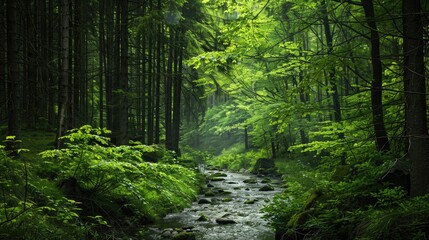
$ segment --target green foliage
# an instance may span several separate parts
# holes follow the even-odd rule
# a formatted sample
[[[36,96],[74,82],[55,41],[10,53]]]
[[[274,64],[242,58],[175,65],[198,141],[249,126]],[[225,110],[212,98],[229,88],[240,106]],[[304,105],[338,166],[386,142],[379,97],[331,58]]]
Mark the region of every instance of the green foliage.
[[[406,191],[401,187],[395,186],[387,182],[382,181],[383,177],[391,170],[395,163],[389,155],[382,156],[373,153],[373,157],[365,160],[361,159],[360,164],[356,164],[352,167],[342,166],[334,168],[322,165],[314,169],[296,160],[282,161],[277,163],[279,171],[283,172],[288,187],[283,193],[276,196],[271,204],[265,207],[266,217],[275,228],[289,236],[296,234],[306,234],[306,238],[313,239],[417,239],[427,233],[428,211],[427,196],[416,198],[409,198]],[[338,177],[339,171],[344,177]],[[384,164],[379,164],[382,159]]]
[[[220,168],[234,170],[232,171],[237,171],[243,169],[247,170],[251,170],[255,164],[257,159],[262,158],[267,158],[265,151],[256,151],[252,150],[248,151],[245,151],[241,144],[237,144],[228,149],[224,149],[220,155],[212,158],[208,162],[209,164]]]
[[[56,239],[69,239],[84,238],[87,232],[91,232],[92,226],[83,224],[80,222],[78,214],[80,210],[79,203],[71,199],[65,198],[58,189],[52,182],[42,179],[36,176],[30,171],[32,163],[25,158],[11,158],[5,155],[4,146],[0,146],[0,189],[2,193],[2,197],[0,201],[0,238],[5,239],[45,239],[54,237]]]
[[[66,239],[105,238],[111,235],[132,234],[129,229],[137,230],[143,224],[154,221],[170,212],[177,211],[189,205],[196,197],[199,179],[195,172],[177,164],[169,164],[177,160],[167,160],[174,155],[163,148],[133,144],[135,145],[117,147],[110,144],[107,130],[84,126],[80,128],[72,130],[63,138],[66,148],[58,150],[47,150],[41,153],[42,160],[29,161],[26,157],[9,159],[1,146],[0,157],[0,185],[3,196],[0,202],[0,238],[49,239]],[[161,157],[159,163],[146,162],[143,155],[158,151]],[[44,179],[37,175],[48,177]]]
[[[100,135],[109,133],[105,130],[92,128],[85,126],[79,129],[74,130],[64,137],[67,148],[59,150],[49,150],[41,153],[51,171],[57,172],[56,180],[62,185],[65,192],[83,203],[82,208],[89,214],[101,214],[111,222],[115,224],[120,224],[122,219],[129,217],[131,222],[152,221],[169,212],[178,210],[186,206],[196,195],[197,180],[194,172],[178,165],[162,163],[146,163],[142,157],[145,152],[154,152],[155,148],[142,145],[120,146],[111,146],[107,137]],[[97,205],[99,209],[94,210],[93,205]]]

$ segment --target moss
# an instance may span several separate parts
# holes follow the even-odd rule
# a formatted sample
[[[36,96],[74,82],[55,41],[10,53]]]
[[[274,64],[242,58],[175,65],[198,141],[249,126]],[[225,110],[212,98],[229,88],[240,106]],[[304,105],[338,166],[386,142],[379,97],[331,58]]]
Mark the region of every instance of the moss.
[[[182,232],[178,234],[173,237],[172,240],[195,240],[196,238],[195,234],[192,232]]]

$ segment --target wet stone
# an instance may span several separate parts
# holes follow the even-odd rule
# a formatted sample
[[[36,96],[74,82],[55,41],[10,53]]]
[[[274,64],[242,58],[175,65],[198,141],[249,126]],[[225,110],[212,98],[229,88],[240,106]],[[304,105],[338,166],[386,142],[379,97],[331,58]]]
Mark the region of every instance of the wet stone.
[[[213,170],[207,177],[206,184],[207,188],[200,194],[200,198],[189,207],[178,213],[172,213],[163,218],[153,230],[147,229],[142,239],[149,240],[193,239],[206,240],[222,240],[226,239],[243,240],[255,239],[262,240],[270,240],[274,239],[274,232],[268,225],[266,220],[262,218],[263,214],[260,210],[275,194],[283,191],[280,187],[283,183],[282,178],[272,178],[270,183],[262,184],[261,183],[265,178],[258,178],[254,175],[228,172],[222,172],[222,176]],[[275,190],[266,192],[257,190],[266,185],[275,186]],[[213,181],[208,177],[213,176],[225,179],[223,181]],[[191,235],[181,236],[187,232],[191,233]],[[212,191],[216,196],[211,196]],[[196,228],[191,228],[187,226],[193,226]],[[225,192],[230,194],[225,196]]]
[[[236,224],[236,221],[233,220],[228,218],[218,218],[217,220],[216,218],[216,223],[220,224],[221,225],[232,224]]]
[[[270,185],[266,185],[262,187],[258,190],[261,191],[274,191],[274,188]]]
[[[249,178],[251,179],[246,179],[242,182],[249,184],[253,184],[257,183],[257,180],[253,178]]]
[[[205,199],[203,198],[199,200],[198,203],[199,204],[209,204],[212,202],[208,199]]]

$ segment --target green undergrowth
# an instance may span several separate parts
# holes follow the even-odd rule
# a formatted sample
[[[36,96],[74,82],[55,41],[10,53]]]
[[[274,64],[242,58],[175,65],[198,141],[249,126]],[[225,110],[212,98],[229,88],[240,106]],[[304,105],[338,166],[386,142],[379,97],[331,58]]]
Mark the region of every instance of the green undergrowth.
[[[106,239],[112,236],[131,235],[139,235],[143,225],[153,222],[168,213],[181,210],[195,200],[198,191],[199,179],[196,172],[177,164],[171,164],[177,160],[167,160],[171,155],[163,154],[164,158],[157,163],[147,162],[144,156],[157,150],[153,147],[139,144],[118,147],[110,144],[107,130],[90,128],[90,126],[84,126],[79,129],[72,130],[62,139],[66,144],[66,148],[59,150],[46,150],[40,153],[37,160],[22,154],[18,157],[8,157],[2,146],[0,160],[0,184],[2,195],[0,202],[0,239]]]
[[[267,158],[265,151],[257,151],[253,150],[245,151],[241,144],[237,144],[222,151],[221,154],[212,158],[207,161],[208,164],[218,168],[224,169],[228,169],[234,171],[242,170],[243,169],[248,171],[252,170],[258,158]]]
[[[284,159],[277,162],[277,167],[283,174],[287,187],[283,193],[277,195],[270,204],[264,208],[265,216],[276,230],[278,239],[282,236],[285,239],[426,239],[429,233],[429,195],[411,198],[400,181],[388,179],[391,174],[403,159],[396,159],[388,154],[381,155],[374,153],[370,158],[356,159],[354,165],[332,166],[333,159],[326,158],[318,167],[311,167],[303,161],[299,161],[299,156],[288,160]]]

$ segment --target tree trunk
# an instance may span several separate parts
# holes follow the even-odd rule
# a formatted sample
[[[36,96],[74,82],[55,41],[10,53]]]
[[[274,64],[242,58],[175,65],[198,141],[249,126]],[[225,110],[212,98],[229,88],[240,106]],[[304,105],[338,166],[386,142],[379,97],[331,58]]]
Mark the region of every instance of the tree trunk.
[[[380,53],[380,41],[375,19],[375,15],[372,0],[361,0],[362,3],[367,23],[370,29],[371,53],[372,72],[373,80],[372,78],[371,99],[372,106],[373,124],[375,134],[375,138],[376,146],[378,151],[390,151],[390,146],[384,122],[382,99],[382,65]]]
[[[147,52],[148,50],[148,67],[147,74],[148,78],[147,89],[147,96],[148,94],[147,101],[147,144],[151,146],[154,142],[154,112],[153,105],[154,107],[153,100],[153,85],[154,80],[153,73],[154,73],[153,68],[153,52],[154,48],[153,39],[154,25],[152,18],[149,26],[148,47]],[[151,0],[149,3],[149,12],[153,11],[153,1]]]
[[[420,0],[403,0],[402,4],[404,43],[403,41],[404,63],[404,82],[406,106],[406,129],[409,140],[409,146],[408,155],[411,162],[411,196],[419,196],[429,193],[429,138],[427,125],[426,104],[425,69],[424,54],[424,50],[423,29]]]
[[[340,123],[342,120],[340,101],[337,84],[335,77],[335,66],[330,66],[328,70],[328,82],[330,86],[333,103],[334,118],[334,122]],[[333,37],[330,29],[330,25],[328,15],[327,6],[325,0],[322,3],[322,18],[325,35],[327,48],[327,52],[328,56],[332,54],[333,50]],[[340,164],[344,166],[346,157],[344,154],[341,156],[341,160]],[[338,136],[339,139],[344,139],[344,133],[339,133]]]
[[[173,49],[174,43],[174,30],[171,26],[170,29],[169,33],[170,33],[168,53],[167,70],[167,74],[165,86],[165,95],[164,93],[165,102],[164,107],[165,105],[165,128],[166,145],[167,149],[171,149],[173,145],[172,138],[172,94],[173,72],[173,63],[174,47]]]
[[[20,101],[19,96],[20,84],[18,64],[17,58],[18,52],[18,48],[17,44],[18,40],[17,29],[17,2],[14,0],[7,0],[6,4],[7,32],[7,98],[8,120],[8,136],[15,136],[18,140],[20,137]],[[18,142],[11,141],[7,143],[7,149],[13,155],[17,154],[17,150],[19,146]]]
[[[172,148],[176,153],[176,154],[180,156],[179,142],[180,140],[180,127],[181,119],[180,121],[181,113],[181,96],[182,82],[183,60],[183,33],[181,28],[179,28],[176,33],[175,42],[174,67],[174,76],[173,99],[173,104],[172,127]]]
[[[6,2],[1,2],[0,5],[0,124],[6,123],[7,115],[7,94],[6,90],[7,84],[7,77],[8,79],[6,68],[6,52],[7,46],[6,41],[7,43],[6,32]]]
[[[105,40],[105,10],[104,12],[105,1],[99,1],[99,47],[100,51],[99,56],[99,100],[98,104],[99,118],[99,126],[100,128],[104,128],[104,85],[103,83],[106,78],[105,69],[106,63],[105,65],[106,58],[105,49],[106,51]]]
[[[69,15],[70,17],[69,8],[69,4],[68,0],[61,0],[60,11],[61,9],[61,76],[59,86],[59,100],[58,107],[59,105],[58,115],[57,138],[57,148],[63,148],[63,143],[60,138],[65,135],[68,128],[68,113],[67,115],[69,104]]]
[[[112,131],[112,142],[116,145],[123,145],[128,144],[128,99],[127,95],[128,89],[128,0],[123,0],[118,3],[119,18],[117,22],[119,31],[117,41],[117,50],[119,65],[117,63],[118,71],[117,77],[114,80],[113,88],[114,102],[113,122]]]
[[[107,63],[105,66],[105,74],[106,74],[105,78],[106,84],[105,83],[106,99],[106,126],[108,129],[112,129],[112,97],[113,93],[112,92],[113,76],[114,56],[113,52],[114,44],[113,34],[114,22],[114,7],[113,0],[106,0],[106,16],[107,26],[106,31],[106,40],[107,44],[106,45]]]

